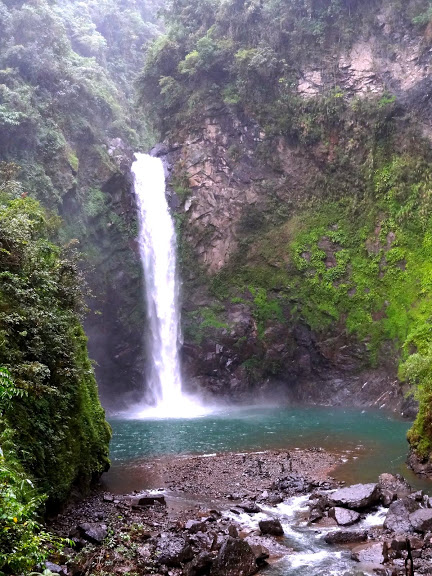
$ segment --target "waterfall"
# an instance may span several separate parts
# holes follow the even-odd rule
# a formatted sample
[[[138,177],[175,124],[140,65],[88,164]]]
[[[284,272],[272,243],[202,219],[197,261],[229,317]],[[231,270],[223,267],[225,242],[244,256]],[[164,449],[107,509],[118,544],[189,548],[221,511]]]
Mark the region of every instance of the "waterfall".
[[[146,337],[150,364],[148,374],[147,387],[152,395],[154,406],[134,414],[140,416],[176,417],[189,416],[195,413],[198,404],[183,394],[180,368],[179,353],[180,326],[179,317],[179,294],[176,265],[176,236],[165,195],[165,179],[163,163],[160,159],[144,154],[136,154],[136,160],[131,168],[134,178],[134,189],[137,200],[139,227],[139,250],[144,272],[146,305],[148,320],[148,333]]]

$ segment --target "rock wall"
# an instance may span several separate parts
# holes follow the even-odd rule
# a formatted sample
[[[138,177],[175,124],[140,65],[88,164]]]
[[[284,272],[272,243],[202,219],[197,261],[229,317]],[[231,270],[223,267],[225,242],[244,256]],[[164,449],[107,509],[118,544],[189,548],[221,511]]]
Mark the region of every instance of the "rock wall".
[[[403,400],[408,387],[401,384],[397,376],[399,353],[390,339],[381,343],[378,360],[371,360],[370,340],[348,331],[343,313],[331,326],[316,329],[297,313],[298,303],[293,292],[283,301],[272,287],[272,297],[281,304],[277,312],[269,312],[260,327],[259,291],[254,282],[260,269],[264,250],[267,268],[285,276],[288,284],[293,269],[292,256],[280,256],[280,242],[291,246],[297,235],[293,222],[310,206],[318,206],[325,194],[344,195],[365,193],[378,167],[374,155],[384,131],[392,132],[391,144],[394,154],[407,154],[407,138],[427,150],[428,144],[421,138],[431,135],[432,118],[429,98],[430,72],[430,27],[423,31],[401,29],[394,10],[383,9],[375,15],[367,30],[346,50],[334,50],[331,57],[325,56],[318,66],[305,67],[297,72],[297,93],[305,101],[322,101],[332,92],[332,104],[339,98],[351,107],[340,112],[342,120],[328,130],[325,139],[305,143],[289,137],[269,136],[253,117],[226,105],[212,104],[188,126],[180,129],[157,151],[171,167],[172,203],[178,217],[183,281],[184,364],[189,386],[213,396],[241,399],[284,395],[288,400],[336,404],[375,405],[399,410],[410,416],[415,415],[416,405],[413,400]],[[391,231],[382,244],[380,225],[377,221],[375,233],[366,240],[365,248],[369,257],[399,245],[395,234]],[[327,270],[337,267],[340,244],[324,235],[317,241]],[[265,245],[250,232],[262,230],[267,240]],[[278,228],[277,244],[272,245],[271,227]],[[385,317],[385,311],[371,314],[377,322]],[[368,106],[383,116],[378,119],[365,110]],[[230,293],[221,294],[220,283],[230,287]],[[312,254],[306,251],[300,257],[309,262]],[[239,286],[237,276],[240,269],[244,283]],[[368,139],[375,130],[374,142]],[[342,163],[342,154],[350,159]]]

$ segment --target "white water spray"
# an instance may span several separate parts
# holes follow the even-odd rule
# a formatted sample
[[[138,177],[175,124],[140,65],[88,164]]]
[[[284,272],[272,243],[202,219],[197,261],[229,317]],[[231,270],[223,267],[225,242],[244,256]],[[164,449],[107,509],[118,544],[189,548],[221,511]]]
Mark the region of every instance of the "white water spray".
[[[165,195],[165,178],[162,160],[143,154],[136,154],[136,160],[133,164],[134,188],[137,199],[139,226],[139,249],[144,271],[147,313],[149,322],[148,347],[150,362],[148,386],[154,400],[154,407],[143,409],[142,405],[133,415],[137,417],[190,417],[201,412],[197,403],[183,394],[178,350],[180,337],[178,300],[179,300],[176,266],[176,241],[175,232]]]

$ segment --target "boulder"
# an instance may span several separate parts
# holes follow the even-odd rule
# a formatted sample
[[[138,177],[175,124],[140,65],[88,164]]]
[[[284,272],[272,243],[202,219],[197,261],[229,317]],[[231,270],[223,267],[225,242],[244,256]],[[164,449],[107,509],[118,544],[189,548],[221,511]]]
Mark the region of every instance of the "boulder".
[[[343,526],[349,526],[359,521],[360,517],[359,513],[355,511],[339,507],[334,507],[329,510],[329,516],[335,519],[338,525]]]
[[[369,543],[363,545],[357,546],[352,549],[351,556],[352,559],[363,563],[378,564],[382,564],[384,560],[383,551],[383,543]]]
[[[158,559],[159,563],[168,566],[179,566],[183,563],[190,561],[194,556],[192,548],[188,542],[183,537],[169,534],[165,534],[158,542],[157,547],[159,551]]]
[[[199,553],[187,566],[184,572],[186,576],[202,576],[209,573],[211,566],[213,562],[213,556],[208,552],[203,551]]]
[[[360,542],[364,542],[368,536],[368,532],[365,530],[355,530],[350,531],[346,530],[344,531],[340,530],[340,531],[331,532],[325,535],[324,539],[326,543],[331,544],[340,544]]]
[[[414,529],[415,531],[424,533],[432,530],[432,509],[428,508],[422,508],[415,511],[409,515],[409,521]]]
[[[133,503],[134,505],[143,506],[148,506],[153,505],[156,503],[163,505],[166,505],[166,501],[164,496],[162,495],[143,495],[134,500]]]
[[[255,555],[249,544],[243,540],[229,537],[223,543],[216,559],[213,563],[210,572],[210,576],[250,576],[256,572],[258,568]]]
[[[408,497],[404,497],[393,502],[390,506],[384,522],[384,528],[400,534],[413,531],[413,528],[409,518],[410,514],[418,510],[420,506],[418,502]]]
[[[186,530],[191,533],[204,532],[207,530],[206,522],[204,521],[200,521],[191,519],[186,522],[185,527]]]
[[[261,508],[254,502],[252,501],[248,501],[240,504],[238,504],[238,507],[248,513],[257,513],[261,512]]]
[[[330,506],[338,507],[337,506],[353,509],[361,509],[373,506],[379,502],[380,494],[378,484],[372,483],[367,484],[358,484],[336,490],[335,492],[329,495],[328,500]]]
[[[259,521],[259,527],[262,534],[269,534],[275,536],[280,536],[284,534],[284,532],[280,520],[276,519],[270,519],[264,520]]]
[[[261,567],[267,564],[266,560],[269,558],[269,550],[264,546],[260,544],[252,543],[250,543],[251,548],[253,553],[254,553],[256,562],[259,567]]]
[[[83,539],[84,539],[91,543],[96,544],[101,544],[106,537],[108,533],[107,526],[102,523],[83,523],[78,526],[78,529]]]
[[[378,483],[381,492],[388,492],[394,494],[397,498],[401,498],[407,496],[411,493],[412,489],[410,485],[401,475],[397,474],[395,475],[387,473],[384,473],[379,476]]]

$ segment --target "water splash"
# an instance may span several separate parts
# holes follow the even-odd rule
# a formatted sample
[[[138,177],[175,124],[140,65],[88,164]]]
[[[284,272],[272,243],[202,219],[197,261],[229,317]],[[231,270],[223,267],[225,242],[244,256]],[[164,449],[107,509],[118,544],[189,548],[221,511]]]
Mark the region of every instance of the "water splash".
[[[193,417],[205,412],[196,400],[183,394],[179,356],[180,327],[179,316],[179,294],[176,265],[176,236],[165,195],[165,181],[164,168],[161,160],[145,154],[136,154],[136,160],[131,167],[134,178],[134,190],[137,198],[139,227],[139,249],[144,271],[146,304],[149,326],[147,341],[150,363],[147,386],[152,397],[152,406],[138,406],[130,411],[130,415],[137,418],[156,417]]]

